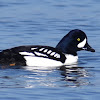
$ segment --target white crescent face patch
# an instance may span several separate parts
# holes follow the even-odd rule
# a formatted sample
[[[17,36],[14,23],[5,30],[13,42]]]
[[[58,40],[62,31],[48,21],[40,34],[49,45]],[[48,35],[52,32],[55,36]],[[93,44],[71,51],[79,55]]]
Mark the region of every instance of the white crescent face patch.
[[[86,38],[76,46],[79,48],[83,48],[85,46],[86,42]]]

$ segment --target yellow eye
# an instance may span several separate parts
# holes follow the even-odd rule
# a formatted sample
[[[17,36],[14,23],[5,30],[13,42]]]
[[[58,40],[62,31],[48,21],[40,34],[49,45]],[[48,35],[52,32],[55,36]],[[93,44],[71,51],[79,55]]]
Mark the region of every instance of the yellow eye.
[[[77,38],[77,41],[80,41],[80,38]]]

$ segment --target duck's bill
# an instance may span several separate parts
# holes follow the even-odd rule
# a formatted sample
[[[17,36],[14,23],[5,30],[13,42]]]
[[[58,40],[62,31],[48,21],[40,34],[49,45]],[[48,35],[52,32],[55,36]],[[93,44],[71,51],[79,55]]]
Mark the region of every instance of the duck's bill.
[[[87,43],[82,49],[87,51],[94,52],[96,51]]]

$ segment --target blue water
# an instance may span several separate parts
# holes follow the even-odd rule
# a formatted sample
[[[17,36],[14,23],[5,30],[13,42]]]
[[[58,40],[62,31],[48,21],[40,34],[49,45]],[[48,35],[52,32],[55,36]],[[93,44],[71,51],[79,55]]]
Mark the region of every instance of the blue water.
[[[77,0],[35,0],[0,0],[0,50],[22,45],[47,45],[55,47],[61,38],[71,30],[77,28],[82,30],[87,34],[89,43],[96,51],[95,53],[92,53],[84,51],[79,52],[79,60],[77,65],[72,65],[77,67],[74,68],[60,69],[59,68],[49,69],[14,69],[10,68],[4,69],[0,69],[0,100],[97,100],[100,96],[100,63],[99,65],[100,59],[100,4],[100,0],[81,0],[83,1]]]

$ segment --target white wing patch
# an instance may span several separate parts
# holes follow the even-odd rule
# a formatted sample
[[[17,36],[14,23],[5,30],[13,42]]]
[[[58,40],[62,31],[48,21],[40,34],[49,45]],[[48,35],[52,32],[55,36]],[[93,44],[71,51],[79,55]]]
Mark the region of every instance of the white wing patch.
[[[31,53],[32,52],[19,52],[19,54],[26,56],[36,56],[34,55],[37,54],[35,55],[39,56],[48,57],[48,55],[42,53],[34,51],[36,52],[34,52],[35,54]],[[47,51],[47,54],[52,53],[50,55],[50,56],[54,56],[56,58],[60,58],[60,54],[56,53],[57,52],[53,52],[50,50],[49,49],[49,53]]]
[[[39,51],[43,51],[44,49],[45,48],[41,48],[40,50],[39,48]]]
[[[36,48],[31,48],[31,50],[34,50],[38,48]]]
[[[19,54],[27,56],[36,56],[32,53],[28,52],[19,52]],[[33,52],[38,56],[49,57],[47,55],[37,52]]]
[[[38,56],[49,57],[45,54],[43,54],[35,51],[34,53]]]
[[[19,54],[23,55],[34,56],[34,54],[29,52],[19,52]]]
[[[59,58],[60,58],[60,55],[56,53],[54,56],[54,57]]]
[[[53,51],[50,50],[46,53],[49,54]]]
[[[43,48],[39,49],[39,51],[43,51],[45,53],[49,54],[50,56],[54,56],[56,58],[60,58],[60,54],[57,53],[52,51],[53,50],[44,49],[46,48]],[[36,52],[34,53],[40,56],[49,57],[45,54],[39,53],[40,52]]]
[[[86,42],[86,38],[76,46],[79,48],[83,48],[85,46]]]
[[[46,53],[48,50],[49,49],[46,49],[42,52]]]
[[[55,53],[56,52],[53,52],[49,55],[53,56]]]

